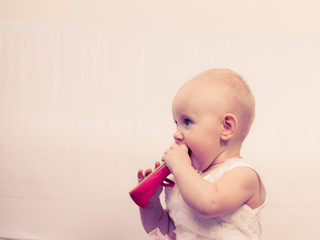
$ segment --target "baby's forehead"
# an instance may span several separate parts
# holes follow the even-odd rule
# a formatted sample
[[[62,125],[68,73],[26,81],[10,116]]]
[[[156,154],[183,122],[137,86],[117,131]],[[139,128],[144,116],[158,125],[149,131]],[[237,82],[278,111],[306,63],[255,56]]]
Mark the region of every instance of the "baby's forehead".
[[[221,104],[221,98],[220,93],[217,89],[209,87],[207,87],[204,85],[200,85],[186,84],[179,90],[173,100],[172,107],[175,109],[194,109],[194,110],[207,108],[207,107],[211,108],[218,104],[219,101]]]
[[[220,95],[226,90],[226,86],[223,82],[205,79],[191,79],[191,80],[185,83],[179,90],[176,95],[178,97],[182,97],[192,99],[198,99],[209,98],[215,98],[215,97]]]
[[[220,78],[207,78],[197,77],[188,81],[180,88],[175,97],[173,103],[172,107],[188,107],[206,109],[218,109],[226,108],[230,109],[233,105],[233,100],[235,95],[239,93],[238,87],[234,87],[231,85],[238,85],[233,83],[230,79]],[[232,81],[237,81],[236,79]]]

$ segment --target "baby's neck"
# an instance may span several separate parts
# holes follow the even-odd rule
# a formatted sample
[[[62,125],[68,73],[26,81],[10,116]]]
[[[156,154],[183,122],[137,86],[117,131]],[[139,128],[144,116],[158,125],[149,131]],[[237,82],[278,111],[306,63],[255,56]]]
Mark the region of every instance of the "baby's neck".
[[[208,168],[201,173],[203,173],[214,170],[227,160],[229,159],[236,158],[242,158],[240,154],[241,146],[242,145],[235,145],[233,148],[229,147],[229,148],[224,150],[216,157]]]

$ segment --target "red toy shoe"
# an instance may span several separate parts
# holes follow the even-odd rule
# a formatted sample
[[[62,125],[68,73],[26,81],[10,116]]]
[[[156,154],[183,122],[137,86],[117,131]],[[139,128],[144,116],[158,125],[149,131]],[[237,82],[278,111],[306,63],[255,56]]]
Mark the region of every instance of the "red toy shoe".
[[[166,178],[170,173],[170,172],[167,166],[164,163],[155,169],[146,177],[133,189],[129,192],[130,195],[134,202],[139,206],[145,209],[147,205],[152,196],[160,185],[167,187],[172,187],[176,184],[171,180]],[[163,183],[166,182],[168,183]]]

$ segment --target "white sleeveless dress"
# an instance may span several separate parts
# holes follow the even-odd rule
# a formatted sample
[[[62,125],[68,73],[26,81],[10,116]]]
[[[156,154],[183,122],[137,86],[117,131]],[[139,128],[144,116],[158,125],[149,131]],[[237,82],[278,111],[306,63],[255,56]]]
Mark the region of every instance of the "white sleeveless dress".
[[[198,215],[188,207],[182,198],[177,187],[170,188],[166,188],[166,198],[167,209],[171,218],[174,222],[176,228],[175,231],[177,240],[259,240],[261,237],[261,230],[260,213],[266,202],[266,194],[265,189],[260,178],[261,193],[262,195],[263,204],[259,207],[255,209],[251,209],[248,205],[244,204],[239,208],[232,212],[222,216],[210,218],[204,218]],[[213,183],[218,180],[224,173],[233,168],[243,166],[253,168],[242,159],[234,158],[227,160],[216,169],[203,178]]]

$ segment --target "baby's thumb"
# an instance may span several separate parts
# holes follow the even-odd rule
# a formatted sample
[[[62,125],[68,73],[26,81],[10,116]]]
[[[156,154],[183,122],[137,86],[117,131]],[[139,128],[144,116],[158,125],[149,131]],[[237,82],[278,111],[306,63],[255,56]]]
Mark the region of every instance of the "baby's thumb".
[[[188,152],[188,148],[186,144],[181,144],[180,146],[184,151]]]

